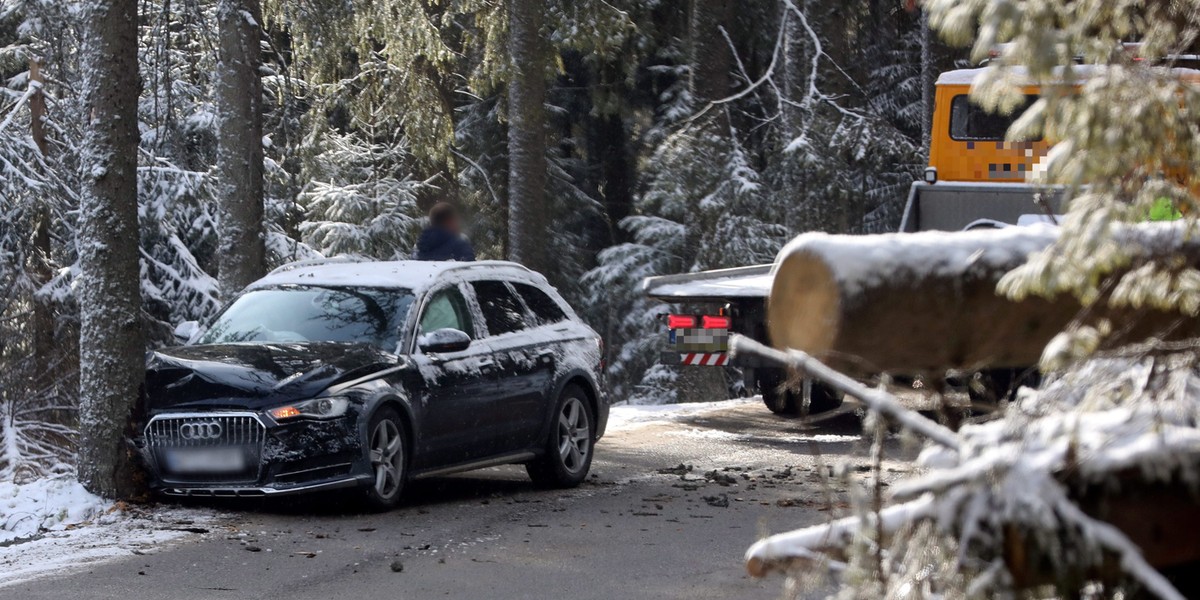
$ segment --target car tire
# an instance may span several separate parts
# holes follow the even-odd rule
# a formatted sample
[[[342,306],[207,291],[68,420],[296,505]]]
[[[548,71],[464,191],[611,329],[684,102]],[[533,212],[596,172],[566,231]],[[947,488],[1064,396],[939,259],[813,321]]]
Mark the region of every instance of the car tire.
[[[579,387],[572,385],[564,389],[555,406],[553,423],[542,456],[526,465],[527,473],[536,484],[546,487],[567,488],[578,486],[587,477],[594,452],[595,430],[595,418],[586,395]]]
[[[399,504],[407,478],[407,450],[404,425],[399,414],[393,407],[383,407],[374,414],[369,422],[366,432],[365,446],[374,477],[364,491],[364,501],[368,509],[378,511],[390,510]]]

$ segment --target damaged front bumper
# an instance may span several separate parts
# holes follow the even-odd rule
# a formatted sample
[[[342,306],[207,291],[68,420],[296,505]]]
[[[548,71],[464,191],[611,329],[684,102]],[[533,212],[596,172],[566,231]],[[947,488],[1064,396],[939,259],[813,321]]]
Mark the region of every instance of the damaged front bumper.
[[[357,430],[358,415],[356,411],[336,419],[326,420],[303,419],[279,423],[262,413],[247,411],[163,413],[154,416],[147,425],[139,447],[152,475],[152,488],[164,494],[175,496],[229,497],[274,496],[346,488],[370,483],[371,470]]]

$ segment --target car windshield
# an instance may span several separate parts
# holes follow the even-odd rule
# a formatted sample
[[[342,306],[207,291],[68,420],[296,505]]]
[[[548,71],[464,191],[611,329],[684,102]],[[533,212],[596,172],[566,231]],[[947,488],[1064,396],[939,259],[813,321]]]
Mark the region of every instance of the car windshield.
[[[243,294],[216,319],[197,342],[201,344],[252,342],[330,342],[367,343],[388,351],[395,350],[402,325],[414,299],[413,293],[406,289],[360,288],[304,286],[289,286],[256,290]]]

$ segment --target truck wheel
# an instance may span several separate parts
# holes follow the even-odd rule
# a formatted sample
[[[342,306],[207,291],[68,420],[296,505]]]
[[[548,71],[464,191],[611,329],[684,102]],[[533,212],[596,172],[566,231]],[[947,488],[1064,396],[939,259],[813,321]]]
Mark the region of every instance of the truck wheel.
[[[786,377],[785,373],[780,369],[758,369],[755,373],[755,383],[767,408],[774,414],[788,416],[796,414],[796,398],[784,384]]]
[[[840,408],[843,400],[839,394],[824,384],[808,379],[804,380],[800,389],[794,390],[784,384],[784,376],[781,370],[769,370],[763,369],[758,377],[758,386],[765,405],[771,412],[783,416],[802,416],[819,414]],[[805,411],[805,396],[808,396],[807,413]]]
[[[996,406],[1002,402],[1015,400],[1017,391],[1021,387],[1039,388],[1041,381],[1041,375],[1039,370],[1032,369],[994,369],[977,372],[966,387],[972,403],[988,406]]]
[[[763,389],[761,393],[765,405],[774,414],[785,416],[791,416],[796,414],[796,405],[794,395],[790,391],[785,388]]]
[[[804,384],[805,388],[805,392],[808,397],[809,403],[808,410],[809,414],[818,414],[835,410],[841,407],[843,400],[842,396],[836,391],[824,384],[810,380],[806,380]]]

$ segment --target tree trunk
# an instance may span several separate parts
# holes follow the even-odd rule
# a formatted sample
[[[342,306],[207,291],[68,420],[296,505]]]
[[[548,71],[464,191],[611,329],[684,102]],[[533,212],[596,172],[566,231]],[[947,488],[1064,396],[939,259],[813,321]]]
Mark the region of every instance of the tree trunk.
[[[49,302],[45,299],[34,296],[32,300],[33,361],[34,365],[35,389],[42,393],[52,388],[52,376],[50,370],[54,348],[55,323]],[[39,289],[51,280],[54,274],[51,265],[51,224],[52,213],[46,196],[38,204],[33,240],[33,251],[31,274],[35,286]],[[44,92],[41,87],[44,83],[39,62],[35,59],[29,62],[29,72],[30,84],[39,86],[38,90],[29,98],[31,137],[45,161],[48,148],[43,120],[46,106]]]
[[[218,144],[217,157],[218,201],[220,205],[219,242],[219,281],[222,294],[227,298],[264,275],[266,265],[264,232],[262,118],[262,87],[259,71],[261,60],[261,13],[259,0],[219,0],[217,10],[219,33],[219,56],[215,86],[217,110]]]
[[[79,476],[86,489],[106,497],[130,497],[138,493],[142,482],[136,458],[126,441],[141,411],[145,345],[140,320],[139,254],[136,174],[138,141],[137,104],[140,87],[137,58],[137,0],[92,0],[85,5],[84,30],[82,53],[85,105],[89,118],[82,149],[83,180],[78,238],[80,273],[77,289],[81,318],[80,341],[80,426]]]
[[[1061,295],[1052,299],[1034,298],[1014,301],[995,293],[1000,278],[1026,261],[1029,254],[1048,247],[1057,238],[1057,230],[1014,228],[1005,231],[941,232],[871,236],[802,235],[782,251],[769,300],[768,325],[773,345],[802,350],[840,369],[861,374],[888,373],[940,373],[951,369],[1020,368],[1036,365],[1049,341],[1081,315],[1082,306],[1073,296]],[[1101,300],[1091,307],[1085,323],[1092,324],[1102,317],[1110,320],[1117,331],[1101,347],[1112,348],[1158,336],[1173,340],[1200,337],[1200,319],[1152,310],[1112,309]],[[1147,240],[1136,228],[1122,234],[1129,247],[1164,248],[1141,257],[1165,265],[1168,257],[1181,252],[1189,265],[1200,265],[1200,242],[1179,242],[1167,226]]]
[[[535,0],[511,0],[508,4],[510,65],[512,77],[508,85],[508,134],[509,168],[508,235],[507,253],[509,258],[539,272],[551,272],[547,238],[551,233],[551,217],[546,191],[548,177],[546,155],[547,146],[545,101],[546,86],[544,66],[547,55],[542,30],[543,4]]]
[[[932,35],[928,20],[928,14],[925,9],[921,9],[920,20],[920,72],[921,98],[921,117],[922,151],[927,161],[932,137],[932,122],[934,110],[935,80],[937,76],[934,61],[932,45],[933,44]]]
[[[722,99],[730,94],[731,72],[733,64],[731,52],[722,28],[727,27],[733,21],[732,2],[728,0],[692,0],[689,34],[691,49],[689,88],[697,107],[702,103]]]

